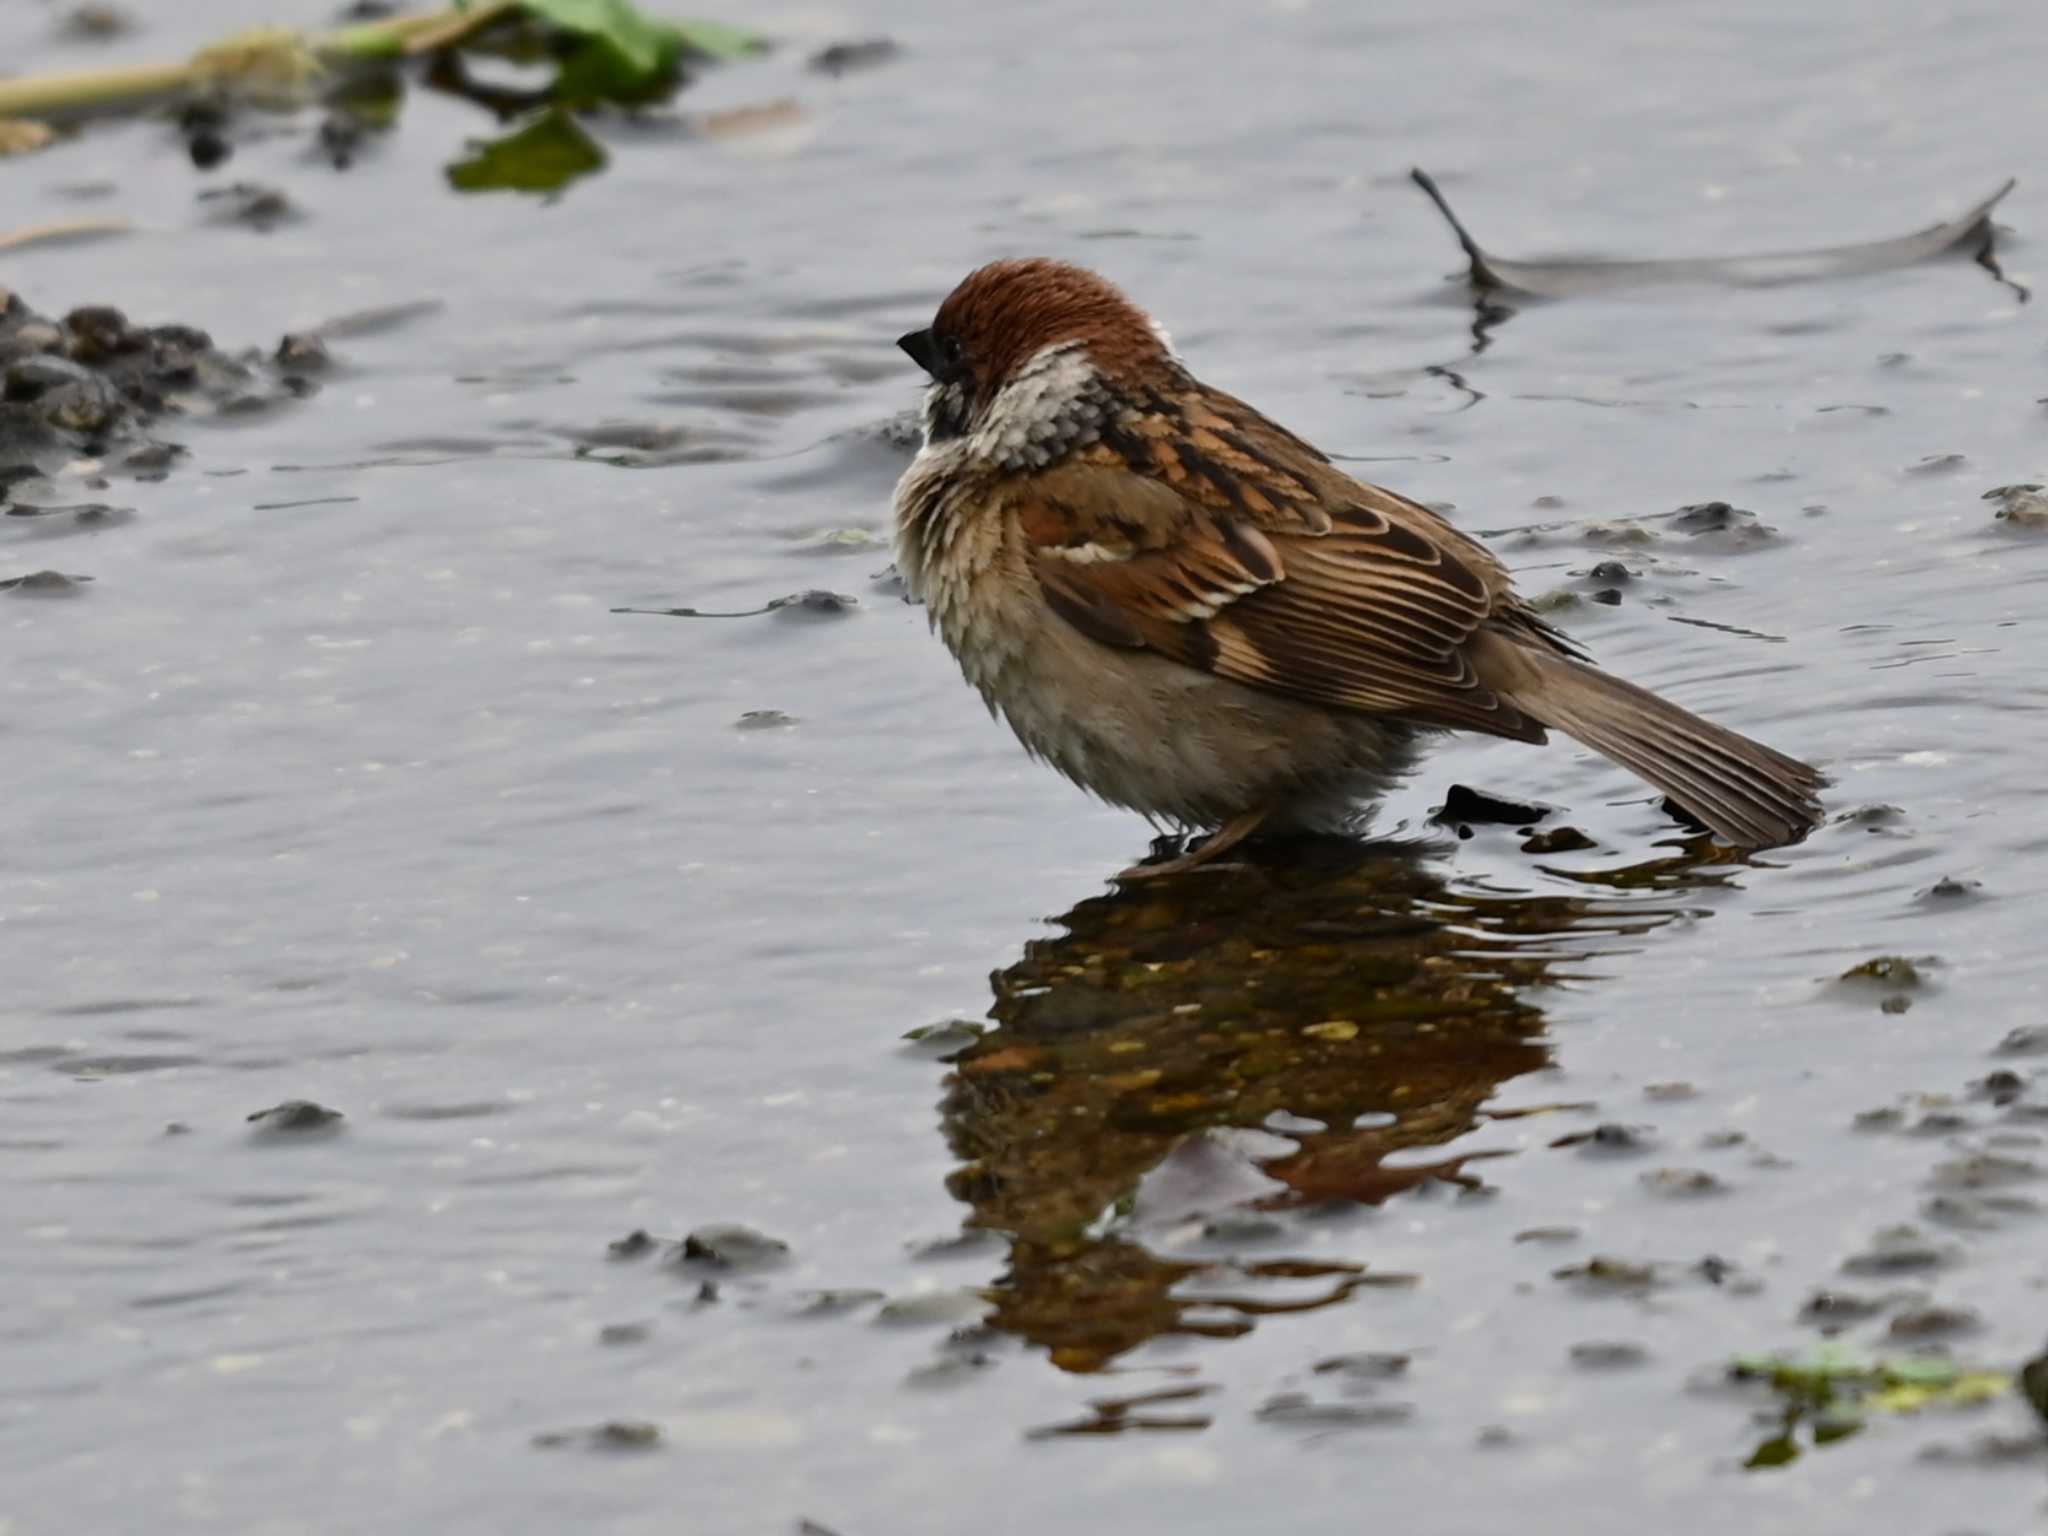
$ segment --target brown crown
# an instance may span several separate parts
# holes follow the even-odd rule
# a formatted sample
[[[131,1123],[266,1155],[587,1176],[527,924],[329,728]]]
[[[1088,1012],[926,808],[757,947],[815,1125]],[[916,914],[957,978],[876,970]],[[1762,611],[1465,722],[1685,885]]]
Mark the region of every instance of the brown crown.
[[[1097,369],[1123,375],[1168,360],[1169,353],[1145,314],[1107,280],[1084,268],[1045,258],[999,260],[970,273],[941,304],[932,328],[936,338],[954,338],[963,347],[979,398],[987,400],[1031,357],[1049,344],[1083,341]]]

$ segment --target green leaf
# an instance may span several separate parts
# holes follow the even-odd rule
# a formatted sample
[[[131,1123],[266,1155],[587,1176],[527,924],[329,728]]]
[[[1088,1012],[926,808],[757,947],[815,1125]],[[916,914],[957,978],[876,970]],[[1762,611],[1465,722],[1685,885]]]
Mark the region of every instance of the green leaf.
[[[553,192],[580,176],[602,169],[607,156],[566,111],[552,109],[508,136],[476,144],[469,156],[446,167],[452,187],[463,192],[500,191]]]
[[[560,105],[579,108],[606,102],[629,106],[647,104],[667,97],[679,79],[672,66],[644,74],[601,41],[586,38],[578,42],[560,59],[555,79],[549,91],[550,99]]]
[[[1796,1440],[1789,1434],[1782,1434],[1765,1440],[1758,1445],[1743,1465],[1747,1468],[1773,1468],[1786,1465],[1797,1459],[1800,1453]]]
[[[767,40],[760,35],[742,28],[719,22],[702,20],[676,22],[675,28],[684,46],[694,53],[714,59],[727,60],[765,51],[768,46]]]
[[[588,39],[614,58],[622,78],[645,86],[672,67],[683,45],[683,35],[670,24],[647,16],[628,0],[520,0],[523,11],[555,28]]]

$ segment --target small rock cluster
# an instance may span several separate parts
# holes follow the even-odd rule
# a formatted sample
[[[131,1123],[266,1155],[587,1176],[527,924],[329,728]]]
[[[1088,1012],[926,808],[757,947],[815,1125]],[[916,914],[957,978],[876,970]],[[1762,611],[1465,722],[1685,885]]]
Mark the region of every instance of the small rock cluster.
[[[207,333],[186,325],[138,326],[110,305],[82,306],[55,320],[36,313],[16,294],[0,286],[0,500],[6,499],[7,487],[81,457],[108,461],[109,467],[144,475],[161,474],[177,450],[148,438],[146,426],[165,414],[246,413],[311,391],[299,352],[275,363],[232,357],[216,349]]]

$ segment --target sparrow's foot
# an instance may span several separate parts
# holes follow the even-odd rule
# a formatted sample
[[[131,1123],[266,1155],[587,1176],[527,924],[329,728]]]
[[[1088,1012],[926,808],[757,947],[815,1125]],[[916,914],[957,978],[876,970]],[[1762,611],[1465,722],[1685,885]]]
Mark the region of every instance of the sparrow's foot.
[[[1185,873],[1208,864],[1217,856],[1234,847],[1257,830],[1267,817],[1267,809],[1261,808],[1241,814],[1225,824],[1195,848],[1177,858],[1161,863],[1136,865],[1121,872],[1116,878],[1120,882],[1149,879]]]

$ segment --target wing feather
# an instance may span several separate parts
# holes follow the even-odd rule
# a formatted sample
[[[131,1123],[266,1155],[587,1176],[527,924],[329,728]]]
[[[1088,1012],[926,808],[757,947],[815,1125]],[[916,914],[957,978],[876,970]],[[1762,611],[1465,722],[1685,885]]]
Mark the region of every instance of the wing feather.
[[[1530,740],[1543,740],[1543,727],[1480,683],[1468,648],[1483,626],[1498,622],[1525,628],[1504,571],[1489,553],[1424,507],[1346,476],[1309,446],[1227,396],[1204,392],[1192,406],[1162,400],[1098,444],[1035,476],[1017,496],[1036,576],[1053,610],[1102,644],[1150,650],[1246,684],[1329,706]]]

